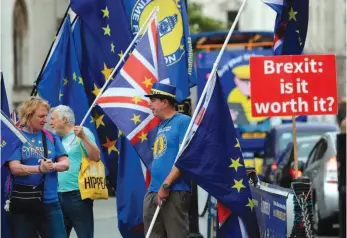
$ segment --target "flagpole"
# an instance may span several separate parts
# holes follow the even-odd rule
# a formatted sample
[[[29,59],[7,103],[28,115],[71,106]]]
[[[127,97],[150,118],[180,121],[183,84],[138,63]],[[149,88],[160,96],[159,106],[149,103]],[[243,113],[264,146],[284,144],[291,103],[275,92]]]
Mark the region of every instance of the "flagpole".
[[[124,60],[126,56],[131,49],[134,44],[140,35],[140,34],[147,26],[149,21],[156,16],[157,12],[159,11],[159,7],[155,7],[152,11],[150,15],[148,16],[146,20],[142,26],[139,30],[134,38],[115,67],[105,83],[99,92],[99,93],[93,102],[82,121],[80,125],[80,126],[84,126],[83,125],[88,117],[88,116],[93,108],[96,104],[97,101],[102,94],[104,90],[108,85],[111,80],[110,80],[118,69],[121,64]]]
[[[231,27],[224,43],[220,51],[214,64],[211,72],[201,95],[197,106],[192,117],[189,125],[182,142],[178,153],[176,157],[175,162],[177,161],[177,160],[180,156],[187,145],[186,144],[188,139],[188,135],[192,128],[195,121],[204,98],[207,93],[207,92],[210,87],[210,85],[214,85],[213,82],[213,77],[217,70],[219,62],[220,62],[222,55],[226,48],[233,32],[240,17],[241,13],[243,10],[248,0],[243,0],[243,2],[233,23]],[[160,206],[158,205],[156,209],[155,213],[152,219],[150,226],[146,235],[146,238],[149,238],[160,210]]]
[[[50,55],[52,49],[56,40],[55,40],[59,33],[67,16],[69,15],[68,13],[70,9],[70,4],[69,4],[65,12],[63,19],[60,24],[57,32],[56,33],[55,38],[52,43],[49,50],[47,55],[42,66],[42,67],[36,80],[34,83],[33,90],[32,88],[31,96],[35,96],[37,93],[37,87],[41,77],[43,71]]]
[[[246,4],[248,0],[243,0],[243,2],[239,10],[231,27],[224,43],[213,65],[213,67],[210,74],[203,91],[201,95],[197,106],[186,132],[179,151],[176,158],[175,163],[182,153],[184,148],[187,146],[186,144],[189,131],[191,130],[195,120],[198,114],[199,109],[207,92],[210,87],[212,80],[212,79],[218,68],[218,65],[231,37],[232,34],[240,17],[242,11],[243,11]]]

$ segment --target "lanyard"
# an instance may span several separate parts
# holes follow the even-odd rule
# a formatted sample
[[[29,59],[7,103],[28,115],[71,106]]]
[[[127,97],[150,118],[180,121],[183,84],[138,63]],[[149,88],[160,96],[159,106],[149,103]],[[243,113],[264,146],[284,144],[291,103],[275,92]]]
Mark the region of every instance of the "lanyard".
[[[165,126],[161,126],[161,125],[160,123],[159,128],[164,129],[167,125],[177,114],[177,113],[169,119],[164,125]]]

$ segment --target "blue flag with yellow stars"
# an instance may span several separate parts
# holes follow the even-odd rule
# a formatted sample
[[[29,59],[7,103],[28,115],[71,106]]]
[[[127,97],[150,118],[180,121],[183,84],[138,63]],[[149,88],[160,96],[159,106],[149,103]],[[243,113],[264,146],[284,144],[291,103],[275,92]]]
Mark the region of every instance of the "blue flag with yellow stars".
[[[170,80],[170,83],[176,86],[176,98],[179,102],[185,99],[190,95],[189,87],[196,84],[196,74],[193,63],[193,56],[187,12],[185,4],[183,0],[149,0],[145,1],[131,0],[122,0],[130,23],[134,37],[146,19],[155,7],[159,7],[158,17],[159,23],[159,34],[161,39],[161,43],[167,67]]]
[[[175,166],[180,169],[185,177],[194,181],[227,208],[231,210],[231,214],[225,223],[233,223],[229,227],[232,231],[233,237],[247,237],[254,238],[259,237],[259,232],[256,215],[253,201],[240,146],[226,100],[221,87],[219,79],[214,77],[209,84],[207,93],[191,130],[188,134],[188,141],[190,141],[186,148],[176,162]],[[220,235],[219,237],[228,237]]]
[[[275,22],[274,35],[274,43],[273,47],[274,51],[274,55],[298,55],[302,54],[304,47],[307,34],[309,13],[309,0],[285,0],[281,1],[275,0],[263,0],[263,2],[275,10],[277,14]]]
[[[77,51],[77,55],[82,75],[84,79],[84,84],[90,106],[91,105],[110,76],[114,68],[120,59],[130,43],[132,39],[131,33],[121,1],[105,0],[100,0],[96,1],[90,0],[72,0],[71,3],[72,10],[79,16],[72,27],[75,46]],[[114,124],[99,106],[95,106],[90,114],[91,120],[95,121],[98,134],[108,173],[108,178],[114,188],[116,187],[118,159],[119,151],[117,147],[118,129]]]
[[[1,109],[4,114],[8,117],[10,117],[10,113],[8,101],[6,91],[4,80],[2,71],[1,74]],[[9,172],[7,167],[3,166],[1,166],[1,188],[3,188],[1,191],[1,207],[3,208],[5,203],[5,190],[8,173]],[[1,237],[7,238],[11,237],[9,235],[9,230],[7,224],[6,214],[4,209],[1,210]],[[1,139],[1,149],[3,145],[2,140]],[[4,158],[2,154],[1,153],[1,158]],[[4,133],[3,130],[2,133]]]
[[[41,78],[38,85],[38,95],[48,101],[52,107],[58,106],[60,104],[69,106],[73,110],[75,117],[76,125],[80,124],[87,112],[89,108],[88,100],[84,86],[84,81],[79,68],[78,60],[72,35],[69,16],[67,17],[61,30],[59,41],[56,46],[44,70],[41,75]],[[92,120],[88,119],[83,126],[87,127],[95,135],[97,144],[100,147],[95,125],[99,125],[97,120]],[[104,161],[103,155],[101,158]]]
[[[72,26],[75,45],[78,59],[82,74],[85,79],[84,83],[90,105],[99,94],[101,89],[108,79],[113,69],[120,59],[130,43],[132,39],[130,28],[123,9],[121,1],[97,0],[99,1],[81,0],[71,0],[72,8],[78,15],[78,18]],[[97,129],[109,174],[109,179],[112,185],[117,191],[118,229],[124,238],[144,237],[143,226],[143,213],[142,209],[145,192],[145,184],[140,159],[130,143],[99,106],[95,106],[91,114],[91,116],[96,123]]]

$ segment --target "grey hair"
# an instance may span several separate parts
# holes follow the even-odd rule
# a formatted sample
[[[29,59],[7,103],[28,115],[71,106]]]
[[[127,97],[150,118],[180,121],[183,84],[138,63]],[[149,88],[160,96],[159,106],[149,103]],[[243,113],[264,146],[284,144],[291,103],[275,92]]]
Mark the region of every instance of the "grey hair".
[[[67,124],[73,126],[75,125],[75,117],[73,112],[71,108],[65,105],[58,105],[58,106],[51,109],[51,114],[54,110],[58,115],[60,120],[61,119],[66,118],[67,120]]]

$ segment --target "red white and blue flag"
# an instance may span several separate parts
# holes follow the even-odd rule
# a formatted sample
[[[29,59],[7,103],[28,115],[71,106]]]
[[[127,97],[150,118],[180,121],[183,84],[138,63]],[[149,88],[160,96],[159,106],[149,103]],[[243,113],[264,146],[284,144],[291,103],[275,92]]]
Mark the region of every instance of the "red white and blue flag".
[[[158,125],[160,122],[160,118],[155,118],[149,106],[149,99],[143,96],[149,94],[153,84],[159,81],[163,83],[169,83],[166,65],[161,46],[158,31],[157,19],[153,18],[150,22],[146,31],[114,80],[109,86],[98,100],[98,104],[124,134],[134,147],[144,163],[146,167],[150,170],[153,157],[152,147],[154,143]]]

